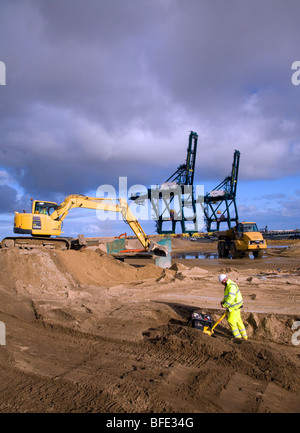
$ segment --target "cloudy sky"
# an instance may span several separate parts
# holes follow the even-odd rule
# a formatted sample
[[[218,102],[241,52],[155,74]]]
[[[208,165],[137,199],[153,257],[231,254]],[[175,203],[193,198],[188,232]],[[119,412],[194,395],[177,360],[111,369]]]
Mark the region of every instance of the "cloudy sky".
[[[300,87],[292,84],[292,63],[300,60],[299,41],[300,3],[293,0],[115,0],[0,0],[0,60],[6,65],[6,85],[0,85],[0,237],[12,234],[13,211],[30,210],[30,198],[61,202],[66,195],[76,193],[95,195],[99,186],[109,184],[117,189],[120,177],[127,177],[128,187],[137,184],[149,186],[163,182],[185,161],[189,134],[192,129],[199,135],[195,182],[208,192],[230,174],[234,150],[238,149],[241,153],[237,201],[240,219],[257,221],[259,228],[268,225],[269,229],[287,229],[299,227],[300,197]],[[113,221],[99,221],[94,211],[73,211],[65,223],[65,234],[83,233],[87,236],[120,234],[127,227]],[[142,223],[149,233],[156,231],[153,221]]]

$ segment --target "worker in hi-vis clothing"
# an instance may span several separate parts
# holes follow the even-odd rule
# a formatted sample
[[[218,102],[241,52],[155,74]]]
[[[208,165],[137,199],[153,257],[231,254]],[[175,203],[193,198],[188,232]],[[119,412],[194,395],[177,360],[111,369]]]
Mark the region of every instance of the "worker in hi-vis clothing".
[[[226,308],[228,312],[227,317],[228,323],[231,329],[232,333],[235,338],[239,338],[248,339],[244,324],[241,318],[241,309],[243,306],[243,299],[239,288],[236,283],[231,280],[224,274],[219,274],[219,281],[225,286],[224,293],[224,297],[221,303],[222,308]]]

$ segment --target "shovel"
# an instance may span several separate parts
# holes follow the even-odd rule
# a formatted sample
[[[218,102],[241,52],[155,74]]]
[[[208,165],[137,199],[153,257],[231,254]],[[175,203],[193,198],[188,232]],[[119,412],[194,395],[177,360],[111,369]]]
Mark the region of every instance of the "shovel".
[[[207,334],[211,336],[214,332],[214,330],[219,323],[225,318],[227,311],[225,311],[223,315],[217,320],[211,328],[209,326],[205,326],[203,329],[203,331],[206,335]]]

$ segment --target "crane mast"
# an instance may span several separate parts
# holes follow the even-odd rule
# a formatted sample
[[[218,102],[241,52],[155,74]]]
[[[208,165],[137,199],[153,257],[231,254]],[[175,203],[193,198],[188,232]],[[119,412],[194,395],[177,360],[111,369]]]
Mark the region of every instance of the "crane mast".
[[[240,152],[235,149],[233,160],[231,174],[228,176],[209,193],[204,196],[204,205],[205,203],[204,211],[206,223],[206,227],[208,232],[219,230],[221,224],[227,224],[228,229],[232,228],[232,223],[237,224],[239,220],[238,217],[238,212],[236,202],[236,198],[238,175],[239,170]]]

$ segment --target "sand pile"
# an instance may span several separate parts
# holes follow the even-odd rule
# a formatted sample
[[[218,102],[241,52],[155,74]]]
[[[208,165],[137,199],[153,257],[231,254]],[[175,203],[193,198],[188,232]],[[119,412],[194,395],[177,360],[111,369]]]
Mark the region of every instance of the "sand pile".
[[[92,312],[96,308],[101,315],[111,308],[112,300],[107,295],[108,288],[118,284],[134,284],[158,279],[163,275],[164,271],[153,264],[149,264],[140,268],[136,268],[113,258],[100,250],[87,249],[80,251],[70,250],[66,251],[48,250],[43,251],[38,249],[29,250],[7,249],[0,249],[0,292],[1,300],[0,311],[25,320],[40,320],[78,327],[86,318],[86,313]],[[89,321],[93,327],[92,315],[88,315]],[[99,316],[95,315],[94,322]]]
[[[291,344],[292,334],[293,336],[292,326],[293,322],[298,318],[290,318],[285,316],[275,315],[274,314],[268,315],[254,313],[246,314],[246,318],[245,320],[248,334],[250,338],[254,338],[257,340],[265,340],[287,345]]]
[[[189,267],[184,265],[180,263],[174,263],[170,268],[171,271],[175,271],[175,277],[181,280],[186,279],[192,279],[190,280],[197,279],[201,279],[208,274],[208,271],[199,267]]]
[[[81,251],[70,250],[66,251],[56,251],[24,250],[10,249],[6,250],[4,249],[0,251],[0,261],[2,271],[0,275],[0,286],[7,287],[19,291],[24,287],[30,291],[30,287],[39,288],[58,289],[90,285],[105,285],[120,282],[132,281],[146,278],[160,278],[163,270],[149,263],[146,267],[136,268],[113,258],[99,250],[92,250],[88,249]]]

